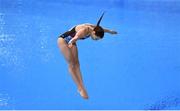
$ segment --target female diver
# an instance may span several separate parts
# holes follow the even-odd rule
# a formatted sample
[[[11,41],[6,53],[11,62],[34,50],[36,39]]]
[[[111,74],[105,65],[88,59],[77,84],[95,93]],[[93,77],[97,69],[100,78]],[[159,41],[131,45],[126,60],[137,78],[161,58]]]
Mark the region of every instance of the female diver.
[[[103,38],[105,32],[112,34],[118,34],[116,33],[118,32],[107,29],[101,27],[100,24],[101,21],[103,17],[104,14],[104,12],[98,21],[97,25],[89,24],[82,24],[76,25],[76,26],[72,28],[68,31],[59,36],[57,41],[59,49],[60,49],[68,64],[69,71],[73,79],[77,86],[79,94],[85,99],[88,99],[88,95],[86,91],[85,87],[83,83],[82,77],[80,69],[80,65],[78,57],[78,51],[76,43],[77,40],[84,39],[91,37],[94,40],[98,40]]]

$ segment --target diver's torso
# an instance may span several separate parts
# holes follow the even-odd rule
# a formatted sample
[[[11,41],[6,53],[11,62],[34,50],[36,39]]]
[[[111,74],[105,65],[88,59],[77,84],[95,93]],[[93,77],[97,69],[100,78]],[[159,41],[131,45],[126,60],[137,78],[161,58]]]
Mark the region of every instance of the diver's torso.
[[[85,32],[81,35],[85,37],[85,36],[89,36],[93,29],[93,25],[91,24],[86,23],[84,24],[80,24],[75,27],[76,32],[77,32],[83,29],[84,31]]]

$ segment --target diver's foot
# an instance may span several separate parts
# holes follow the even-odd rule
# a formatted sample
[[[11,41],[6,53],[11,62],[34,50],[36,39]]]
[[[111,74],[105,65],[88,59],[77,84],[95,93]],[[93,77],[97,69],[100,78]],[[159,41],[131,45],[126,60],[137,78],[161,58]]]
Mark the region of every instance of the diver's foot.
[[[78,89],[78,91],[82,98],[87,99],[89,98],[87,93],[85,89],[80,89],[82,90]]]

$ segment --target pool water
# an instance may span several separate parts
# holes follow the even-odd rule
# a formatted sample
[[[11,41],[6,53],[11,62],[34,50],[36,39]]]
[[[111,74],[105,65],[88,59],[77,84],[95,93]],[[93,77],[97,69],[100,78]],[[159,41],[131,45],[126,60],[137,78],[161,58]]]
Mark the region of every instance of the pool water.
[[[45,0],[12,0],[0,0],[0,109],[90,109],[180,109],[180,30],[180,2],[177,0],[141,0],[137,1],[133,0],[94,0],[88,1],[78,0],[74,1],[70,0],[55,0],[51,1]],[[57,37],[62,33],[66,31],[74,25],[84,23],[90,23],[95,24],[103,11],[107,11],[101,23],[102,26],[117,31],[118,35],[105,34],[104,40],[94,41],[90,39],[80,40],[77,42],[82,73],[85,85],[90,96],[90,100],[84,100],[80,97],[67,69],[67,64],[57,46]]]

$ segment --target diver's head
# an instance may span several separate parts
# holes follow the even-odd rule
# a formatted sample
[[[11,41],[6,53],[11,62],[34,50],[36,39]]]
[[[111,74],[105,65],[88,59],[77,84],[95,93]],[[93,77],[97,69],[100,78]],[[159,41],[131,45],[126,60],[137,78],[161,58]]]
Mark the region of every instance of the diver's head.
[[[104,13],[103,13],[98,21],[98,22],[95,28],[94,28],[92,33],[91,36],[93,40],[98,40],[103,38],[104,36],[104,30],[100,25],[100,23],[104,15]]]
[[[101,27],[100,26],[96,26],[93,31],[91,35],[93,40],[98,40],[103,38],[104,36],[104,29]]]

